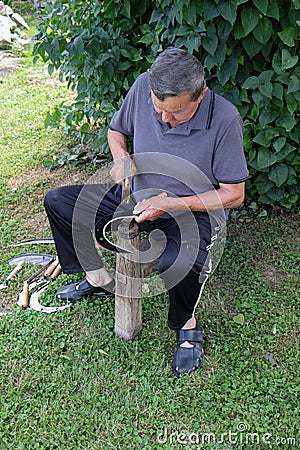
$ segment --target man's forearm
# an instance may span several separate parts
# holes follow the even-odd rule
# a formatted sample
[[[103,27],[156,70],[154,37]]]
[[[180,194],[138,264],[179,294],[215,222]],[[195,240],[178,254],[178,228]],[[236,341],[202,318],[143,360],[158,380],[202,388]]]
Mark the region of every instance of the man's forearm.
[[[107,137],[109,146],[114,160],[117,160],[121,158],[125,157],[129,155],[127,149],[127,137],[123,134],[117,131],[115,131],[110,129],[109,128]]]
[[[205,193],[188,197],[183,197],[180,199],[190,210],[195,211],[199,211],[214,210],[222,208],[228,209],[233,208],[239,207],[242,203],[244,199],[244,183],[233,185],[221,185],[220,189],[205,192]]]
[[[139,215],[136,221],[141,222],[145,220],[155,220],[161,216],[164,212],[169,212],[182,211],[186,210],[203,212],[211,210],[235,208],[241,205],[244,199],[244,183],[241,183],[232,185],[220,184],[220,189],[208,191],[202,194],[185,197],[175,197],[155,196],[138,203],[134,209],[133,213]]]

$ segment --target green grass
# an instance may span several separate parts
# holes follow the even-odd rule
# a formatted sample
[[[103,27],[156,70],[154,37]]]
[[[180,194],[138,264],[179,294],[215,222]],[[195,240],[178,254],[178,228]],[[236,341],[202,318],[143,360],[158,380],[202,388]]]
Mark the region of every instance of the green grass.
[[[236,220],[230,223],[225,251],[221,262],[206,287],[197,315],[205,333],[205,353],[204,366],[192,376],[185,376],[178,380],[170,372],[176,338],[166,325],[168,303],[165,294],[143,300],[143,333],[131,343],[121,340],[114,336],[114,306],[112,300],[98,301],[86,300],[62,312],[48,315],[21,309],[15,305],[5,310],[12,313],[0,317],[0,450],[27,450],[174,449],[299,449],[299,229],[299,217],[296,211],[280,214],[275,210],[266,217],[255,219],[249,222]],[[9,245],[20,238],[32,237],[35,232],[29,220],[44,215],[42,204],[44,192],[68,177],[88,175],[73,168],[63,168],[46,177],[41,163],[55,153],[62,140],[60,133],[43,129],[43,118],[48,108],[66,94],[63,87],[35,84],[30,80],[47,76],[44,66],[33,67],[27,62],[16,73],[0,81],[0,109],[4,124],[0,132],[1,226],[0,230],[2,259],[0,267],[0,276],[5,277],[9,271],[7,260],[25,249],[13,249]],[[51,299],[57,287],[75,278],[62,275],[44,296],[44,301]],[[0,293],[12,299],[24,280],[22,272],[7,291]],[[40,170],[41,174],[31,181],[21,175]],[[14,177],[22,177],[15,187]],[[240,324],[235,321],[238,315],[243,319]],[[36,246],[34,250],[41,251],[45,248]]]

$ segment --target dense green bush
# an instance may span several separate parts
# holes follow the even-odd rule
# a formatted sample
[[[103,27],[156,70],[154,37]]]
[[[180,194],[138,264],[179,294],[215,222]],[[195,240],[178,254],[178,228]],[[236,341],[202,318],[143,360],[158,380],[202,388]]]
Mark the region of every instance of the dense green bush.
[[[108,152],[106,141],[107,122],[120,104],[137,75],[148,68],[158,52],[169,46],[182,47],[196,55],[203,63],[206,69],[209,87],[230,100],[238,107],[245,124],[245,148],[250,171],[248,191],[251,198],[266,204],[276,203],[289,208],[298,201],[300,189],[298,180],[300,169],[299,140],[300,135],[299,118],[300,85],[299,48],[300,0],[228,0],[183,0],[176,2],[169,0],[142,1],[136,0],[108,0],[98,1],[72,0],[65,2],[56,0],[53,8],[46,11],[37,36],[34,53],[48,62],[50,75],[57,69],[61,79],[66,79],[69,85],[77,94],[76,101],[70,106],[60,105],[47,119],[47,123],[57,124],[64,120],[66,131],[79,134],[82,141],[92,140],[99,155]]]

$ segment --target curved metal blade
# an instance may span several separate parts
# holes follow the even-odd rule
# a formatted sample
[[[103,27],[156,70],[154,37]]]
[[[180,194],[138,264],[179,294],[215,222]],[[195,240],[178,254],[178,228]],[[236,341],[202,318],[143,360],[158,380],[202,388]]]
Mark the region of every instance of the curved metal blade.
[[[134,223],[134,219],[138,216],[134,215],[127,215],[114,217],[114,215],[107,216],[97,223],[95,231],[95,236],[97,241],[100,245],[106,249],[116,252],[123,253],[133,253],[133,251],[128,248],[124,248],[113,242],[108,238],[106,234],[112,224],[119,224],[125,219],[131,219],[131,222],[129,224],[129,228],[131,227],[131,223]]]
[[[34,239],[24,240],[14,244],[9,245],[12,247],[15,247],[23,245],[36,244],[54,244],[55,242],[53,238],[37,238],[39,239]]]
[[[32,294],[30,297],[29,304],[29,308],[33,310],[48,313],[52,313],[63,310],[71,306],[72,305],[71,303],[64,305],[56,307],[47,306],[43,306],[39,301],[39,298],[41,294],[45,291],[51,281],[50,280],[47,282],[34,292]]]
[[[16,265],[20,263],[21,261],[25,261],[25,263],[36,264],[44,266],[54,259],[55,259],[55,255],[45,254],[33,253],[29,253],[27,254],[22,254],[17,256],[10,259],[9,259],[8,263],[11,265]]]

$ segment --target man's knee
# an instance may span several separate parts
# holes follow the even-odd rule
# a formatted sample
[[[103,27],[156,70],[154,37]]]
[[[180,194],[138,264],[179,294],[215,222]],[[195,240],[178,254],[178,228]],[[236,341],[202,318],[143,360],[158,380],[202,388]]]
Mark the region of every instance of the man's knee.
[[[44,200],[44,205],[46,209],[50,207],[51,208],[55,205],[60,197],[60,193],[61,189],[60,187],[49,190],[45,195]]]

